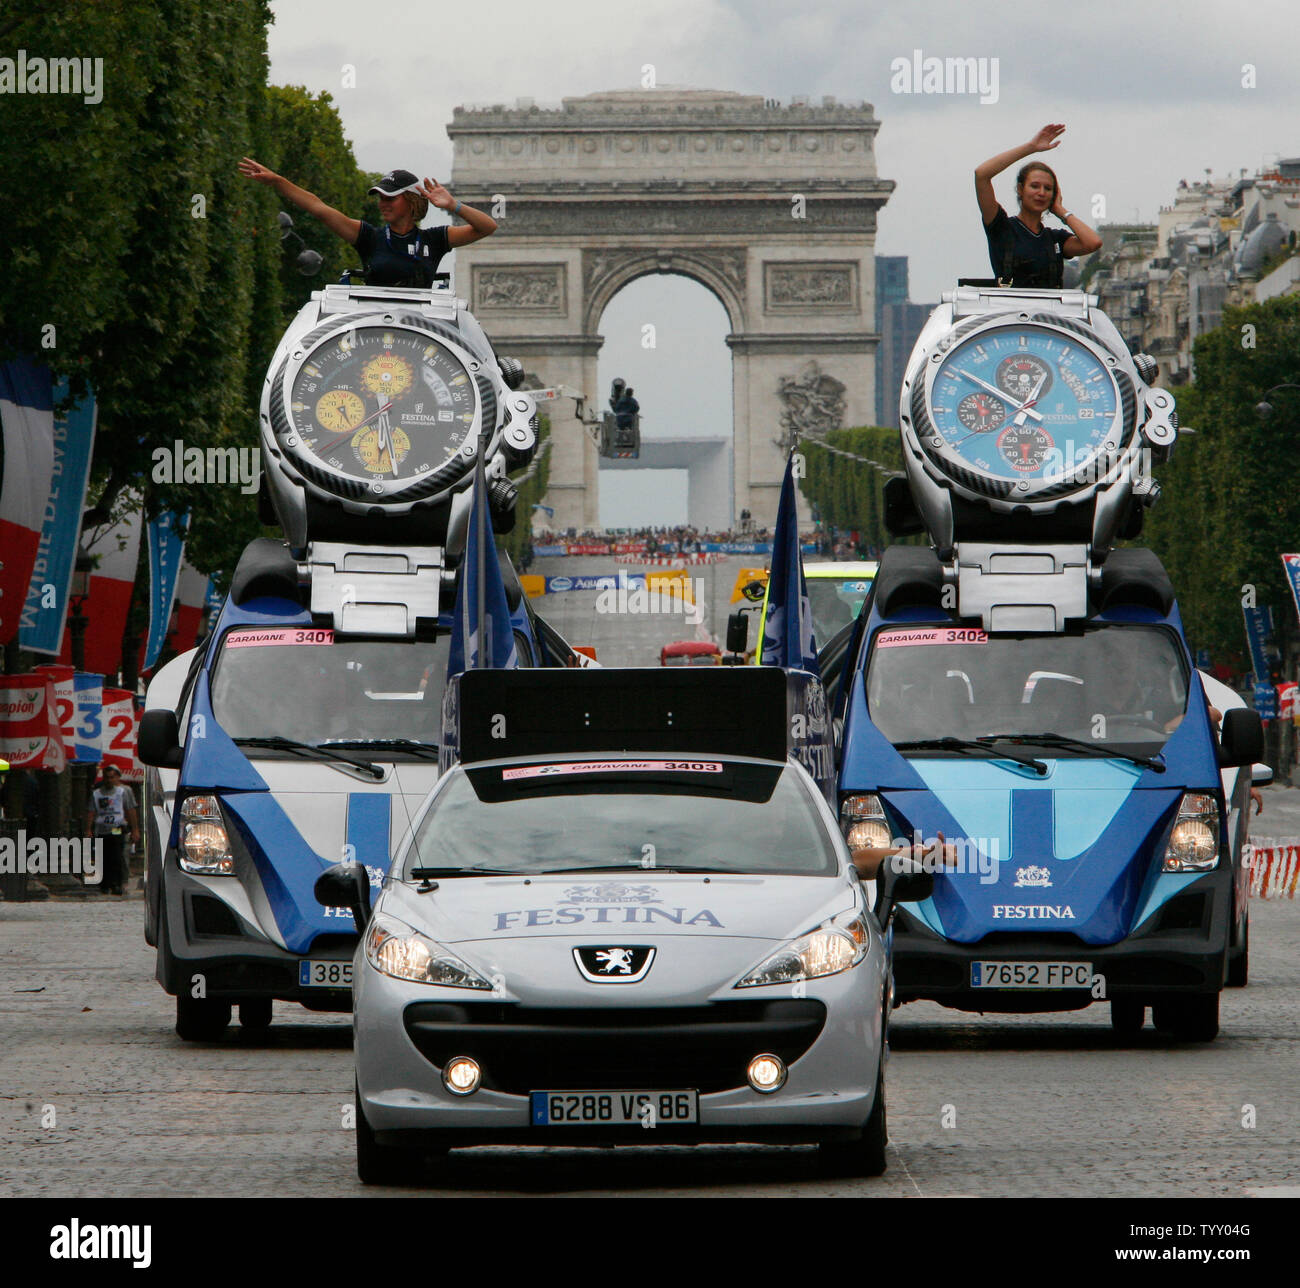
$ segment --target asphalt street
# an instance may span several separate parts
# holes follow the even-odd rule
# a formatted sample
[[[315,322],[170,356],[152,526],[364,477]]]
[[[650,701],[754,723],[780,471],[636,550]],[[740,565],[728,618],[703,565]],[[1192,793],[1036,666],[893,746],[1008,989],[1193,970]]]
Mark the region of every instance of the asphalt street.
[[[1286,901],[1253,904],[1251,984],[1223,995],[1221,1036],[1210,1045],[1177,1045],[1148,1027],[1132,1047],[1114,1042],[1104,1005],[1065,1015],[980,1018],[917,1002],[895,1012],[887,1085],[891,1142],[887,1174],[875,1180],[830,1180],[817,1176],[814,1150],[802,1147],[640,1147],[598,1151],[491,1148],[457,1152],[429,1192],[450,1194],[1042,1196],[1235,1196],[1300,1193],[1300,905]],[[185,1044],[173,1033],[174,1003],[153,980],[153,952],[142,940],[139,896],[0,906],[0,1196],[338,1196],[387,1192],[361,1187],[355,1175],[353,1133],[343,1123],[353,1098],[349,1017],[311,1014],[292,1004],[276,1003],[272,1029],[251,1040],[234,1024],[216,1044]]]
[[[747,1196],[1282,1196],[1300,1189],[1300,903],[1254,902],[1251,983],[1223,994],[1221,1034],[1212,1045],[1179,1045],[1147,1027],[1136,1042],[1122,1046],[1112,1036],[1105,1004],[1062,1016],[977,1016],[916,1002],[895,1012],[887,1080],[890,1137],[887,1174],[871,1181],[820,1177],[814,1149],[803,1147],[677,1147],[659,1144],[608,1150],[486,1148],[456,1152],[425,1188],[432,1195],[525,1194]],[[0,1196],[343,1196],[390,1192],[362,1187],[355,1173],[350,1019],[276,1002],[271,1030],[248,1036],[235,1024],[214,1044],[185,1044],[174,1034],[174,1003],[154,981],[154,953],[142,940],[143,903],[135,895],[0,905]],[[573,643],[594,643],[606,665],[655,665],[663,642],[723,634],[737,569],[763,560],[739,558],[691,570],[704,616],[695,626],[678,613],[602,612],[597,591],[551,595],[540,608]],[[1269,787],[1259,833],[1300,835],[1300,791]],[[610,559],[541,560],[532,571],[570,575],[611,571]]]

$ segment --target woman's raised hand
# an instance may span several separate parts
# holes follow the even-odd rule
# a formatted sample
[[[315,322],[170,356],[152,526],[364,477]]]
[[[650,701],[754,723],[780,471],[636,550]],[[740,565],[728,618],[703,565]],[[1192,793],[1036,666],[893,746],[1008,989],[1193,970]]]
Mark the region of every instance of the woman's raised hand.
[[[1059,145],[1060,137],[1066,129],[1065,124],[1048,124],[1041,128],[1030,142],[1030,146],[1033,151],[1041,151],[1050,150]]]
[[[450,210],[455,204],[455,200],[449,190],[435,180],[426,177],[423,181],[422,191],[431,204],[439,209]]]
[[[244,157],[237,166],[241,174],[255,181],[269,184],[275,181],[279,176],[274,172],[256,162],[250,158]]]

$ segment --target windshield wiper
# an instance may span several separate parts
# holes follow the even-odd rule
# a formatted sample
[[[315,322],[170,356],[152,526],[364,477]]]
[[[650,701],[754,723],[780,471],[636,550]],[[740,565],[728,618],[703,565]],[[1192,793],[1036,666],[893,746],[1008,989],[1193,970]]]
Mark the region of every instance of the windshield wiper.
[[[1120,751],[1049,731],[1037,734],[1010,734],[984,735],[977,740],[982,743],[1006,741],[1014,743],[1073,750],[1097,758],[1114,758],[1123,759],[1162,774],[1166,769],[1164,763],[1155,759],[1127,754]]]
[[[1049,768],[1045,763],[1031,757],[1025,757],[996,751],[983,740],[977,741],[952,737],[906,741],[893,744],[896,750],[905,751],[943,750],[973,754],[983,754],[993,758],[1010,760],[1033,768],[1040,774],[1046,774]]]
[[[382,779],[385,772],[378,766],[369,761],[333,751],[328,748],[280,736],[268,736],[266,737],[243,737],[232,739],[238,747],[249,746],[288,751],[311,758],[322,758],[345,762],[365,771],[377,780]]]
[[[528,876],[532,874],[524,871],[474,867],[443,867],[421,866],[410,869],[407,879],[416,880],[427,880],[431,878],[488,875]]]
[[[406,738],[389,738],[387,739],[354,739],[331,741],[327,747],[374,748],[397,748],[427,759],[439,759],[439,745]]]

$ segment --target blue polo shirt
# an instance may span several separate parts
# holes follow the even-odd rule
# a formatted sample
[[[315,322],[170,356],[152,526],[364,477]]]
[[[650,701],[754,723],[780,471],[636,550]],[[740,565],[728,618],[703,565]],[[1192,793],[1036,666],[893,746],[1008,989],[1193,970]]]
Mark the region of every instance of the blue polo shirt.
[[[424,229],[416,228],[406,234],[398,234],[386,227],[381,229],[362,221],[355,245],[366,271],[366,280],[368,285],[430,287],[441,258],[450,251],[447,225]]]
[[[1023,288],[1057,288],[1062,284],[1064,259],[1063,245],[1072,235],[1068,229],[1050,229],[1045,226],[1036,235],[1017,217],[1011,218],[1000,205],[995,217],[985,228],[991,266],[995,277],[1011,280],[1010,285]]]

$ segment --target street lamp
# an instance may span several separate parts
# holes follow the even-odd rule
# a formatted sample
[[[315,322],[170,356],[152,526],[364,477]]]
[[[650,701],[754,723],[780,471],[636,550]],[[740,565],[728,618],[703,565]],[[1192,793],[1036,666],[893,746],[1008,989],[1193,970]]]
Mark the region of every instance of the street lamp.
[[[307,247],[300,235],[294,229],[294,224],[290,215],[282,209],[277,217],[281,233],[282,243],[292,237],[301,248],[296,260],[297,269],[303,276],[310,277],[319,272],[323,261],[323,255]]]
[[[1268,395],[1278,390],[1286,389],[1295,390],[1300,389],[1300,384],[1288,383],[1276,384],[1265,392],[1260,402],[1256,404],[1255,410],[1257,415],[1261,420],[1266,419],[1273,413],[1273,407],[1267,400]]]

